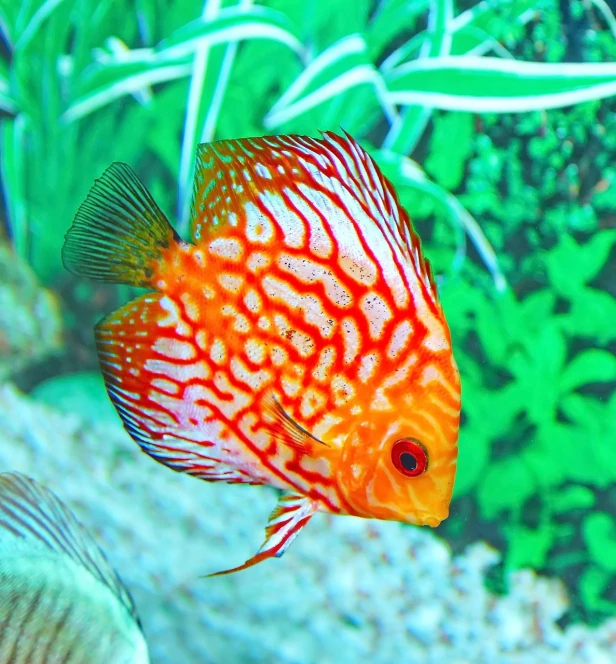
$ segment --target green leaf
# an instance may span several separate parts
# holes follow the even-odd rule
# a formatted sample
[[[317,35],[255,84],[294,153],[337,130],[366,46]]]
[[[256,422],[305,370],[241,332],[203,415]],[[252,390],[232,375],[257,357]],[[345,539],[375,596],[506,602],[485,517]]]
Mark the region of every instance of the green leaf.
[[[599,567],[593,566],[585,569],[582,573],[579,584],[579,593],[584,605],[593,611],[603,611],[609,615],[613,615],[616,611],[616,604],[603,598],[604,593],[613,580],[612,573],[605,570]]]
[[[492,0],[488,2],[479,2],[453,19],[451,23],[453,34],[451,50],[451,55],[482,55],[491,50],[507,55],[506,51],[500,44],[507,41],[513,29],[520,27],[535,19],[537,0]]]
[[[14,47],[15,51],[24,50],[28,45],[33,40],[43,23],[64,0],[45,0],[34,13],[28,22],[27,26],[21,32],[17,38]]]
[[[26,175],[24,163],[25,147],[25,140],[27,121],[24,115],[20,114],[14,118],[0,120],[0,174],[3,190],[7,195],[7,207],[9,227],[14,248],[17,253],[23,258],[28,259],[29,239],[28,235],[26,185]]]
[[[500,269],[495,253],[476,220],[470,214],[462,205],[457,198],[429,179],[419,166],[410,159],[389,150],[381,150],[373,154],[375,159],[388,177],[396,184],[404,184],[427,194],[443,207],[452,223],[462,228],[469,236],[475,245],[492,276],[497,290],[504,291],[506,287],[506,281]]]
[[[571,299],[578,295],[582,286],[593,279],[603,267],[616,240],[616,230],[609,229],[595,234],[590,241],[582,245],[578,244],[570,235],[562,235],[559,243],[546,255],[545,262],[552,285],[564,298]]]
[[[521,459],[514,457],[509,457],[492,463],[486,470],[484,478],[478,486],[477,495],[482,518],[489,520],[495,518],[507,510],[518,510],[526,500],[534,494],[537,487],[533,476]]]
[[[606,439],[587,427],[575,424],[564,424],[560,422],[544,422],[538,429],[532,448],[534,457],[529,454],[529,461],[534,458],[535,462],[534,467],[541,479],[553,485],[561,483],[565,480],[592,485],[598,488],[606,488],[616,481],[616,441],[612,435],[612,440]]]
[[[0,58],[0,110],[13,115],[17,110],[17,104],[10,91],[9,74],[6,63]]]
[[[472,115],[463,113],[442,114],[434,118],[434,129],[431,136],[429,154],[425,162],[425,170],[444,188],[448,190],[455,190],[462,181],[466,161],[472,149],[472,140],[474,132],[474,121]]]
[[[295,26],[284,13],[265,7],[232,7],[221,9],[215,18],[200,17],[174,32],[157,47],[159,57],[174,59],[194,53],[197,48],[222,43],[236,42],[248,39],[265,39],[277,41],[284,44],[297,53],[303,50],[302,44]]]
[[[582,486],[576,485],[571,485],[553,494],[551,498],[551,507],[557,512],[562,513],[578,509],[589,509],[593,507],[595,503],[595,496],[592,490]]]
[[[520,311],[523,321],[523,326],[525,333],[531,332],[535,333],[552,317],[556,298],[552,290],[547,288],[535,292],[527,296],[520,304]]]
[[[386,78],[391,103],[403,105],[419,104],[444,110],[466,111],[477,113],[502,113],[523,112],[568,106],[595,99],[602,99],[616,94],[616,63],[539,63],[487,57],[465,56],[442,56],[431,58],[423,58],[401,66],[391,72]]]
[[[569,336],[580,336],[592,339],[594,343],[605,346],[616,339],[616,326],[614,322],[616,318],[616,299],[611,293],[591,288],[579,288],[569,294],[572,300],[570,313],[559,317],[559,325]]]
[[[562,374],[560,382],[560,389],[564,392],[568,392],[588,383],[616,381],[616,356],[611,352],[599,349],[589,349],[575,356],[571,362],[567,365]]]
[[[225,46],[210,47],[207,43],[200,45],[195,52],[188,96],[181,152],[178,187],[179,191],[179,213],[180,223],[177,230],[181,234],[187,231],[195,163],[195,156],[198,144],[213,141],[215,129],[237,50],[237,41]],[[206,2],[202,17],[204,21],[210,22],[216,19],[219,9],[217,2]],[[246,9],[250,3],[244,0],[240,0],[239,9]]]
[[[266,39],[281,42],[297,52],[302,48],[293,26],[282,13],[262,7],[232,7],[220,10],[219,14],[211,20],[200,18],[175,32],[155,49],[138,49],[121,53],[104,54],[82,84],[81,96],[72,103],[62,117],[65,122],[72,122],[124,96],[133,94],[148,86],[189,76],[193,73],[192,55],[199,49],[216,45],[254,39]]]
[[[375,58],[379,56],[383,50],[387,49],[399,34],[409,34],[413,29],[418,19],[430,7],[430,0],[415,0],[411,3],[406,0],[381,0],[376,7],[375,13],[367,27],[366,36],[367,40],[370,45],[371,52]],[[422,34],[421,41],[425,38]],[[397,65],[400,60],[396,60]]]
[[[134,94],[151,85],[171,81],[189,76],[192,71],[192,66],[189,60],[173,62],[156,60],[150,51],[148,57],[139,62],[132,61],[122,61],[94,67],[82,89],[83,93],[67,109],[62,116],[62,120],[68,124],[84,117],[122,97]]]
[[[518,343],[523,346],[524,350],[518,349],[513,351],[508,364],[508,368],[516,378],[526,399],[528,416],[533,423],[539,425],[552,420],[555,416],[559,398],[558,381],[566,356],[566,346],[562,331],[551,321],[535,334],[524,337],[518,339]]]
[[[459,441],[457,469],[454,490],[454,496],[458,498],[469,493],[475,487],[482,477],[489,462],[490,450],[489,440],[483,432],[471,426],[467,426],[462,430]]]
[[[415,106],[404,109],[403,113],[393,124],[383,143],[384,148],[402,154],[410,154],[419,140],[431,116],[433,105],[417,102]],[[426,61],[448,55],[451,44],[450,26],[453,15],[453,0],[432,0],[428,21],[428,29],[425,34],[420,54],[420,62]],[[389,104],[398,104],[389,92]],[[390,91],[391,87],[387,84]]]
[[[367,44],[361,35],[350,35],[335,43],[316,57],[299,75],[272,108],[264,120],[264,125],[268,128],[275,128],[289,121],[345,91],[360,85],[370,85],[379,100],[383,100],[383,106],[386,112],[393,114],[394,110],[387,107],[387,97],[381,76],[369,57]]]
[[[509,545],[506,554],[506,564],[509,569],[533,568],[538,569],[545,567],[548,553],[554,541],[554,532],[550,524],[543,524],[539,529],[532,529],[520,524],[505,526],[503,530],[505,531]]]
[[[612,573],[616,572],[616,523],[610,514],[603,512],[593,512],[587,516],[582,525],[582,535],[587,545],[590,554],[595,563],[600,567]]]

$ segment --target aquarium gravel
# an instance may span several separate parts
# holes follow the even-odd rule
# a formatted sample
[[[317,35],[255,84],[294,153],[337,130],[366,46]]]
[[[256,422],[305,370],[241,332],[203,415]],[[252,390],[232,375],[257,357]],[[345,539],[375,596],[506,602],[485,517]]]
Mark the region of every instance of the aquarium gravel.
[[[452,558],[449,548],[430,531],[394,523],[317,515],[311,524],[312,536],[298,539],[285,557],[229,577],[205,579],[201,576],[244,559],[262,539],[261,527],[277,495],[269,488],[253,489],[248,500],[247,487],[210,485],[169,471],[138,452],[119,424],[98,424],[77,414],[64,414],[32,401],[9,384],[0,385],[0,468],[28,473],[54,490],[92,532],[134,595],[155,664],[278,662],[282,664],[387,663],[394,661],[459,664],[577,663],[608,664],[616,660],[616,619],[594,629],[577,624],[562,631],[557,622],[569,605],[561,582],[524,570],[511,575],[509,594],[498,598],[484,588],[484,573],[500,556],[481,541],[473,545],[462,555]]]

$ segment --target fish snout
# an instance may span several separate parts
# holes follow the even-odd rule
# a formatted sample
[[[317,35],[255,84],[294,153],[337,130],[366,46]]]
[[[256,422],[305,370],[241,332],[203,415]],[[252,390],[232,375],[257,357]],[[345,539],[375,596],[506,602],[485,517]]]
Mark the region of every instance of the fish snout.
[[[442,520],[436,516],[432,515],[426,515],[420,518],[420,525],[424,526],[428,526],[433,528],[438,526]]]
[[[431,510],[427,510],[416,513],[413,522],[421,526],[428,526],[433,528],[437,526],[449,516],[449,505],[447,501],[443,501],[442,503],[436,506]]]

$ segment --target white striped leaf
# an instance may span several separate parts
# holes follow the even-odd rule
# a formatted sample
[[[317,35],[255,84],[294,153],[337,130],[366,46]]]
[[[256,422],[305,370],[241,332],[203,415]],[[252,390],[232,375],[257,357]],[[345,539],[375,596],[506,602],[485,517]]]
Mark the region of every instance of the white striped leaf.
[[[465,56],[446,56],[432,59],[422,59],[402,66],[394,70],[388,79],[390,101],[395,104],[424,104],[434,108],[482,113],[490,112],[497,113],[522,112],[567,106],[594,99],[604,98],[616,94],[616,63],[536,63],[487,57]]]
[[[491,274],[497,290],[502,291],[507,287],[506,280],[499,266],[495,252],[478,223],[470,213],[461,204],[456,197],[434,182],[430,180],[417,163],[406,157],[387,150],[379,150],[372,155],[386,173],[392,174],[392,179],[425,193],[447,211],[453,223],[459,226],[466,232],[478,251]]]
[[[378,98],[382,100],[386,113],[390,111],[387,107],[387,97],[382,78],[369,56],[367,44],[361,35],[350,35],[338,41],[321,53],[305,68],[272,108],[264,120],[264,125],[269,129],[277,127],[293,119],[317,106],[350,89],[362,85],[372,85]]]
[[[220,10],[215,19],[210,20],[202,16],[179,29],[161,43],[157,50],[161,56],[174,58],[193,53],[199,46],[221,43],[235,42],[246,39],[268,39],[280,42],[298,53],[303,49],[300,38],[294,26],[283,13],[263,7],[231,7]]]
[[[88,78],[84,81],[80,97],[73,102],[62,117],[67,122],[72,122],[123,96],[133,94],[147,86],[189,76],[193,70],[192,57],[198,48],[250,39],[269,39],[285,44],[295,51],[301,50],[301,44],[291,25],[281,13],[269,9],[233,7],[221,10],[214,19],[209,20],[199,19],[190,23],[177,31],[155,49],[140,49],[123,53],[112,53],[99,55],[100,62],[94,66]]]

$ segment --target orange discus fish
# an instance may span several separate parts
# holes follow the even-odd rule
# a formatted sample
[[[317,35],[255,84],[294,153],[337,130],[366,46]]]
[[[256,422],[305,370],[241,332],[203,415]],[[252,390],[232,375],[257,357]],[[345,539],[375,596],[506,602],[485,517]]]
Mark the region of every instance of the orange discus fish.
[[[353,139],[326,132],[321,140],[295,135],[220,141],[198,147],[190,242],[181,239],[128,165],[114,162],[97,181],[77,214],[63,246],[63,262],[71,272],[94,279],[143,287],[152,290],[111,314],[96,326],[97,348],[107,390],[128,432],[145,452],[171,468],[210,481],[271,485],[284,491],[266,527],[266,539],[258,553],[231,573],[283,553],[299,531],[317,511],[435,526],[447,517],[455,477],[460,406],[460,384],[449,332],[430,270],[408,216],[376,164]]]

